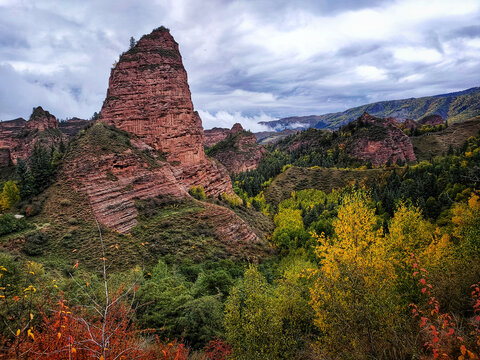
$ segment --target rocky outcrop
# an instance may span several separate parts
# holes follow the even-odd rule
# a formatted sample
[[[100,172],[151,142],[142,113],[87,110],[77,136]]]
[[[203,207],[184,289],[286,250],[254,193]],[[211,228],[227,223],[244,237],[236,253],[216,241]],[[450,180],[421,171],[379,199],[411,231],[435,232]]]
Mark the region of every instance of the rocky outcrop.
[[[70,137],[76,136],[81,130],[86,128],[89,124],[93,122],[92,120],[88,120],[80,119],[75,117],[68,120],[59,122],[58,129],[64,134]]]
[[[10,152],[12,160],[15,164],[18,158],[26,159],[30,156],[36,143],[41,143],[44,147],[58,146],[61,141],[66,141],[67,137],[58,130],[58,122],[56,118],[39,106],[34,109],[28,121],[22,118],[18,118],[13,120],[0,122],[0,148],[8,148]]]
[[[11,159],[10,149],[8,148],[0,148],[0,168],[2,168],[10,166],[12,162]]]
[[[238,173],[256,169],[263,158],[266,152],[263,146],[259,145],[257,139],[253,133],[243,130],[243,127],[238,123],[234,125],[225,139],[217,143],[216,145],[209,149],[208,154],[216,159],[225,166],[230,173]]]
[[[231,132],[233,134],[244,131],[244,130],[243,126],[239,123],[235,123],[232,127]]]
[[[227,173],[223,168],[205,156],[203,145],[203,130],[200,117],[194,111],[186,74],[177,44],[167,29],[162,27],[154,30],[151,34],[143,36],[133,48],[123,54],[111,72],[107,94],[101,113],[100,120],[136,136],[139,143],[144,143],[162,154],[172,166],[172,172],[177,180],[184,186],[203,185],[207,194],[215,196],[224,192],[232,193],[231,182]]]
[[[352,157],[365,161],[377,166],[390,162],[394,163],[399,161],[404,162],[414,162],[416,159],[412,144],[408,136],[400,129],[396,125],[396,121],[391,118],[384,119],[374,117],[365,112],[357,121],[360,126],[354,135],[352,140],[349,144],[347,150]]]
[[[48,129],[54,129],[58,128],[58,122],[55,116],[54,116],[47,111],[45,111],[41,106],[37,106],[39,107],[34,108],[29,120],[26,125],[28,128],[36,130],[40,132],[44,131]]]
[[[120,232],[128,232],[137,222],[137,210],[135,206],[135,198],[141,199],[153,197],[160,195],[168,195],[176,197],[186,197],[189,190],[176,181],[173,167],[167,164],[163,165],[162,161],[152,148],[140,150],[133,147],[126,135],[109,128],[102,124],[97,123],[75,142],[64,160],[62,172],[63,179],[71,184],[72,188],[88,195],[91,207],[99,222]]]
[[[128,233],[137,223],[138,212],[134,201],[160,196],[164,197],[183,198],[189,197],[190,179],[179,179],[179,174],[190,177],[181,164],[173,165],[166,161],[163,154],[146,144],[136,136],[109,126],[101,122],[97,122],[71,143],[70,150],[64,159],[60,178],[71,188],[81,193],[86,194],[93,212],[100,223],[122,233]],[[260,241],[257,235],[240,219],[230,210],[217,206],[206,207],[219,218],[229,222],[219,224],[217,230],[219,238],[223,241],[244,241]],[[215,168],[215,163],[207,169],[206,178],[197,180],[222,182],[220,167]],[[197,176],[198,171],[190,175]]]
[[[219,142],[227,138],[227,137],[231,132],[231,130],[227,128],[222,128],[214,127],[214,128],[207,130],[204,131],[204,146],[208,148],[213,146]]]
[[[214,127],[214,128],[204,131],[204,146],[208,148],[213,146],[223,140],[227,138],[230,134],[234,134],[245,130],[240,123],[235,123],[231,129]]]
[[[423,125],[428,125],[432,126],[443,125],[445,122],[442,116],[435,114],[431,115],[428,115],[418,120],[418,124]]]

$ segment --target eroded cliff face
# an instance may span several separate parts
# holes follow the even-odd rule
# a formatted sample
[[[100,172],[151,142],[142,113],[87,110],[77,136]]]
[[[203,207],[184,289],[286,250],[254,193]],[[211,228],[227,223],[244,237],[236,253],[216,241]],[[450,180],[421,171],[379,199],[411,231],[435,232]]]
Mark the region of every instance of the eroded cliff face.
[[[9,150],[12,162],[16,163],[18,158],[26,159],[30,156],[36,143],[41,143],[44,147],[58,146],[61,141],[66,141],[67,137],[59,131],[57,118],[39,106],[34,109],[28,121],[21,118],[0,122],[0,148]],[[4,150],[4,156],[6,156],[6,150]]]
[[[177,44],[166,28],[158,28],[148,35],[143,36],[133,48],[123,54],[111,73],[107,95],[101,111],[101,121],[138,136],[139,147],[143,143],[162,153],[166,160],[172,166],[171,170],[178,182],[188,187],[195,185],[203,185],[207,194],[215,196],[224,192],[232,193],[230,178],[223,167],[205,156],[203,145],[203,130],[200,117],[194,111],[186,74]]]
[[[409,137],[398,127],[395,119],[391,118],[382,119],[374,117],[365,112],[357,121],[364,126],[356,133],[352,142],[348,147],[350,155],[364,161],[368,161],[377,166],[385,164],[389,161],[393,163],[398,161],[407,162],[414,162],[416,159],[412,144]]]
[[[186,177],[190,175],[180,164],[173,165],[166,161],[163,153],[146,144],[138,137],[105,124],[98,121],[71,143],[69,151],[64,158],[59,180],[75,191],[87,195],[89,204],[95,216],[100,223],[121,233],[128,233],[138,222],[138,211],[135,201],[165,196],[180,199],[189,197],[190,181],[214,181],[221,182],[221,171],[212,164],[204,173],[206,178],[180,179],[180,175]],[[248,224],[226,208],[211,204],[205,204],[205,217],[211,221],[216,218],[215,228],[219,240],[230,244],[259,243],[264,244]],[[200,172],[196,171],[191,176],[198,176]]]
[[[227,138],[227,137],[231,132],[231,130],[227,128],[222,128],[214,127],[214,128],[207,130],[204,131],[204,146],[208,148],[213,146],[223,140]]]
[[[238,173],[256,169],[263,158],[266,152],[263,146],[259,145],[257,140],[254,134],[244,130],[240,123],[236,123],[228,132],[226,137],[209,150],[209,155],[216,159],[225,166],[230,173]]]

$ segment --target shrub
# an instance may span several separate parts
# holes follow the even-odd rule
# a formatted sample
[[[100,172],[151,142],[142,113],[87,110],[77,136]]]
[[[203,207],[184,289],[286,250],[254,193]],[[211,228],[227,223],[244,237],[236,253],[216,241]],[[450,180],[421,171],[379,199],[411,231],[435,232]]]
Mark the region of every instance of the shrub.
[[[199,186],[192,186],[189,191],[190,195],[199,200],[205,200],[206,198],[204,187],[201,185],[197,185]]]
[[[68,199],[63,199],[60,201],[60,205],[63,207],[66,207],[71,205],[71,201]]]
[[[22,250],[24,253],[30,256],[37,256],[42,255],[44,250],[44,246],[48,241],[47,237],[43,232],[37,231],[30,234],[26,237],[26,240]]]
[[[0,236],[8,234],[22,230],[28,227],[28,225],[25,219],[23,218],[18,219],[12,214],[5,214],[0,216]]]
[[[221,197],[222,197],[222,200],[226,201],[230,206],[235,207],[241,206],[243,203],[242,199],[241,199],[236,195],[231,195],[227,193],[223,193]]]

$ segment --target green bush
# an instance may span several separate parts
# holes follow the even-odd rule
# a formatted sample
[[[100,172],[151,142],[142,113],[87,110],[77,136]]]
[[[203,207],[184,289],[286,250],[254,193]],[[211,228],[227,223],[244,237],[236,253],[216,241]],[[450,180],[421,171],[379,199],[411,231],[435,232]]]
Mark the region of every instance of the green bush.
[[[47,237],[43,232],[37,231],[26,236],[26,240],[22,250],[24,253],[30,256],[38,256],[43,254],[45,246],[48,241]]]
[[[19,219],[15,218],[13,214],[5,214],[0,216],[0,236],[1,236],[26,229],[28,226],[28,224],[24,217]]]

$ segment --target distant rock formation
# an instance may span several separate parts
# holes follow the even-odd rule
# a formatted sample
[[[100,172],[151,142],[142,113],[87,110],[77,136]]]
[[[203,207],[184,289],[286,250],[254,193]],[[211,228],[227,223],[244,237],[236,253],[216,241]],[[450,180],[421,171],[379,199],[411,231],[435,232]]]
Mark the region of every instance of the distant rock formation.
[[[370,161],[374,165],[379,166],[390,162],[394,163],[398,161],[405,162],[414,162],[416,159],[412,144],[408,136],[402,130],[398,128],[395,119],[390,118],[386,119],[378,118],[372,116],[365,112],[356,122],[364,126],[353,135],[353,139],[349,144],[347,150],[352,157],[360,159],[366,162]]]
[[[256,169],[263,158],[266,152],[263,146],[259,145],[257,139],[253,133],[244,130],[241,124],[237,123],[233,125],[232,129],[225,133],[227,134],[225,138],[210,148],[208,154],[216,159],[225,166],[230,173],[238,173]]]
[[[289,152],[295,152],[295,156],[309,156],[313,154],[335,154],[345,157],[349,161],[357,159],[367,164],[378,166],[389,163],[404,162],[412,162],[416,160],[411,141],[399,126],[398,121],[394,118],[378,118],[364,112],[358,119],[333,132],[325,130],[308,129],[283,140],[275,145],[278,150]]]
[[[59,131],[57,118],[39,106],[34,109],[28,121],[22,118],[18,118],[13,120],[0,122],[0,148],[5,148],[9,149],[12,162],[16,163],[18,158],[26,159],[30,156],[36,143],[38,142],[47,147],[56,146],[62,141],[66,141],[68,138]]]
[[[227,128],[223,128],[215,127],[214,128],[207,130],[204,131],[204,146],[208,148],[211,147],[221,141],[225,139],[231,132],[231,130]]]
[[[204,146],[208,148],[227,138],[230,134],[245,130],[240,123],[235,123],[232,128],[233,129],[215,127],[211,129],[204,131]]]
[[[429,115],[422,118],[417,121],[419,125],[430,125],[432,126],[443,125],[445,122],[442,116],[435,114],[431,115]]]

